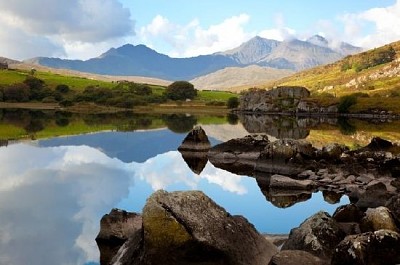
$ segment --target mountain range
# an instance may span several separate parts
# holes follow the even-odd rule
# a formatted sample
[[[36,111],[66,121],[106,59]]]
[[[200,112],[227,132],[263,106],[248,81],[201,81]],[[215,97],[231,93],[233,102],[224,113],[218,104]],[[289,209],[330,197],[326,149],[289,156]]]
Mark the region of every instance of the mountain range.
[[[25,62],[56,68],[60,68],[105,75],[134,76],[152,77],[170,80],[190,80],[204,76],[226,68],[231,69],[249,69],[248,66],[254,65],[268,69],[272,68],[285,70],[281,73],[287,75],[292,72],[306,69],[316,66],[333,62],[342,58],[347,55],[360,52],[362,49],[343,42],[333,46],[323,36],[316,35],[304,41],[296,39],[282,41],[272,40],[259,37],[255,37],[232,50],[194,57],[186,58],[173,58],[155,51],[144,45],[135,45],[127,44],[117,48],[113,48],[98,57],[87,60],[69,60],[57,58],[39,57],[27,60]]]

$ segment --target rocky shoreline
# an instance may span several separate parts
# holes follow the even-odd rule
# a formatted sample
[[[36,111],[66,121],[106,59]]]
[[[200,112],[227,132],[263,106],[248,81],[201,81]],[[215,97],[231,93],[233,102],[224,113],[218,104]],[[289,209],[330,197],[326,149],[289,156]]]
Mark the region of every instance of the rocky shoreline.
[[[239,174],[254,177],[266,198],[278,207],[288,207],[300,201],[308,199],[314,191],[322,191],[326,200],[334,202],[340,200],[340,196],[349,196],[350,204],[339,207],[332,216],[325,212],[319,212],[308,218],[298,227],[291,230],[287,238],[281,236],[272,244],[274,237],[260,235],[244,217],[231,215],[200,191],[174,192],[156,191],[147,201],[141,215],[114,209],[102,219],[100,233],[96,239],[101,253],[101,264],[117,264],[121,265],[142,264],[266,264],[274,265],[291,264],[400,264],[400,147],[384,139],[374,138],[367,146],[351,151],[345,145],[331,144],[320,149],[314,147],[304,140],[283,139],[271,142],[265,135],[253,135],[228,141],[210,148],[208,140],[203,130],[197,126],[187,137],[180,149],[191,162],[198,162],[199,157],[208,160],[217,167]],[[193,166],[194,172],[200,172],[201,168]]]

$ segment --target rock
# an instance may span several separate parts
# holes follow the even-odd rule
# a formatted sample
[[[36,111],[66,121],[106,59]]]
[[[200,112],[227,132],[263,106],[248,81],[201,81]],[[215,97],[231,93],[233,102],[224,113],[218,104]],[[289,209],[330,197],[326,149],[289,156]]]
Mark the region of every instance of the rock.
[[[322,157],[326,159],[337,160],[339,160],[341,157],[342,153],[349,150],[349,148],[343,145],[335,143],[322,147]]]
[[[374,232],[369,232],[357,235],[352,235],[348,236],[341,242],[338,245],[335,249],[331,262],[332,265],[345,265],[349,264],[360,265],[379,265],[396,264],[400,263],[400,237],[398,233],[388,230],[379,230]]]
[[[388,208],[384,207],[380,206],[382,207],[374,208],[370,208],[366,211],[365,215],[362,219],[360,225],[362,233],[363,232],[367,232],[371,231],[371,232],[383,229],[390,230],[397,232],[399,232],[399,230],[393,217],[392,214]]]
[[[238,174],[248,175],[252,175],[258,159],[260,158],[261,152],[266,146],[270,143],[266,135],[250,135],[243,138],[233,139],[223,143],[217,145],[211,148],[208,153],[208,158],[211,163],[215,166],[229,171]]]
[[[196,126],[192,131],[188,133],[188,134],[185,138],[182,143],[178,148],[179,151],[195,151],[199,150],[204,151],[208,151],[211,147],[211,145],[205,132],[200,126]]]
[[[334,204],[339,203],[342,196],[342,194],[331,191],[325,191],[327,190],[323,191],[323,197],[325,201],[331,204]]]
[[[385,151],[393,147],[393,144],[389,141],[383,139],[379,137],[375,137],[373,138],[372,138],[370,143],[362,149],[365,149],[363,150],[376,151]]]
[[[314,185],[313,181],[309,180],[298,180],[288,177],[280,175],[272,175],[270,179],[270,186],[269,184],[270,189],[287,190],[309,190],[313,189]]]
[[[144,236],[143,247],[140,254],[130,259],[146,261],[143,263],[138,262],[134,264],[246,264],[268,264],[272,256],[277,253],[277,247],[260,235],[255,229],[245,218],[238,216],[232,216],[200,191],[176,192],[169,193],[164,191],[158,191],[149,197],[143,210],[143,222]],[[123,261],[123,255],[118,259]]]
[[[283,250],[273,256],[269,264],[270,265],[300,265],[298,264],[305,265],[328,265],[328,262],[325,261],[305,251],[297,250]]]
[[[288,239],[288,235],[286,234],[264,234],[263,236],[269,241],[273,243],[273,244],[279,248],[283,245],[284,242]]]
[[[347,204],[349,205],[344,205],[337,208],[333,215],[333,218],[338,222],[354,222],[358,223],[363,218],[364,214],[355,204]]]
[[[240,97],[240,111],[265,112],[295,112],[299,103],[299,99],[309,97],[310,93],[307,89],[303,87],[289,86],[279,87],[268,91],[264,90],[253,90],[248,92],[244,94]]]
[[[400,194],[398,194],[390,198],[387,202],[385,206],[391,211],[395,219],[396,219],[399,224],[400,222]]]
[[[100,222],[100,229],[99,233],[96,238],[96,241],[100,251],[100,264],[108,264],[111,260],[116,254],[119,248],[137,231],[141,230],[142,226],[142,217],[135,213],[130,213],[123,210],[116,209],[112,209],[110,213],[103,216]]]
[[[336,221],[326,212],[318,212],[318,213],[309,218],[305,221],[297,228],[292,229],[289,235],[289,239],[285,243],[282,248],[282,250],[303,250],[325,260],[329,260],[333,253],[335,246],[345,237],[345,233],[340,228]]]
[[[270,158],[276,160],[287,160],[291,158],[295,158],[297,154],[304,158],[309,158],[314,157],[316,149],[307,141],[303,140],[282,139],[274,142],[267,146],[263,152],[262,157],[265,158]]]

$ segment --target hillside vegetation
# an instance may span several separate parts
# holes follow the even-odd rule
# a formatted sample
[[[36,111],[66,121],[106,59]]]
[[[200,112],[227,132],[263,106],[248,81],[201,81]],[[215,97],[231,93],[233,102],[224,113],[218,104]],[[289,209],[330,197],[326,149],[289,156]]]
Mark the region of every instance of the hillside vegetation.
[[[226,108],[226,104],[229,98],[236,95],[228,92],[198,91],[189,83],[182,81],[175,82],[167,86],[153,85],[137,83],[124,80],[116,82],[110,82],[92,79],[79,76],[70,76],[44,71],[16,69],[0,70],[0,102],[4,102],[8,104],[17,103],[32,103],[58,104],[63,107],[72,107],[72,105],[93,104],[110,108],[126,108],[130,109],[135,107],[142,106],[166,104],[175,105],[181,105],[188,98],[191,100],[185,105],[208,106]],[[169,88],[177,83],[182,83],[191,85],[192,94],[189,98],[184,92],[190,87],[182,87],[180,91],[168,93]],[[182,93],[183,97],[175,97],[174,93]],[[93,110],[93,106],[88,107]],[[74,110],[81,109],[75,107]]]
[[[273,82],[266,83],[260,86],[262,88],[270,88],[276,86],[292,85],[305,86],[311,91],[313,95],[325,95],[329,94],[335,97],[356,93],[364,93],[370,97],[397,97],[400,93],[400,41],[398,41],[384,46],[354,55],[348,56],[334,63],[306,70]]]

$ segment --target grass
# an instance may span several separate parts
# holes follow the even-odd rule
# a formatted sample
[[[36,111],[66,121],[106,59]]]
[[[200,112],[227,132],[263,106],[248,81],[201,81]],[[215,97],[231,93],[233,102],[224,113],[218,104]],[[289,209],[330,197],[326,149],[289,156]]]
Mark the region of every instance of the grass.
[[[196,98],[197,100],[204,101],[220,101],[227,102],[230,97],[238,97],[239,95],[235,93],[222,91],[218,91],[202,90],[203,91],[198,91],[198,95]]]

